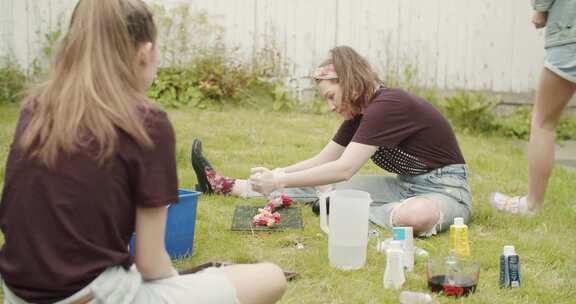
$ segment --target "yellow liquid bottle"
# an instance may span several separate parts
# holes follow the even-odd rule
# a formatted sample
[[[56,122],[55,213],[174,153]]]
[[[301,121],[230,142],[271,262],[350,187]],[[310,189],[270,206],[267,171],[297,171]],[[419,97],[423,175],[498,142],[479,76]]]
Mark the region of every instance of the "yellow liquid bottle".
[[[458,217],[454,219],[454,224],[450,226],[449,247],[450,252],[454,252],[458,256],[470,256],[470,250],[468,238],[468,226],[464,224],[463,218]]]

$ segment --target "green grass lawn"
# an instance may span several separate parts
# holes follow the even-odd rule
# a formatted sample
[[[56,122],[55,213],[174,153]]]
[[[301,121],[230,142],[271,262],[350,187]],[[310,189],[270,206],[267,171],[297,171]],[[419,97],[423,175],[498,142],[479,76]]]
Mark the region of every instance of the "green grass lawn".
[[[470,167],[472,188],[474,196],[474,217],[469,234],[472,254],[481,264],[480,282],[476,294],[461,300],[439,298],[439,302],[488,303],[574,303],[576,299],[576,181],[576,174],[560,169],[554,171],[543,214],[531,219],[518,218],[494,212],[487,204],[488,194],[495,190],[518,194],[526,192],[526,158],[523,152],[514,148],[506,139],[459,135],[460,146]],[[301,276],[290,284],[282,303],[397,303],[399,291],[383,289],[382,280],[386,257],[374,249],[375,240],[370,241],[366,266],[358,271],[341,271],[329,267],[327,256],[327,236],[320,230],[318,219],[307,206],[302,206],[304,229],[290,232],[266,233],[241,233],[229,231],[235,205],[264,205],[264,200],[245,201],[241,199],[218,196],[202,196],[199,203],[193,257],[177,262],[179,270],[208,261],[254,262],[271,261],[288,270],[299,272]],[[243,178],[247,177],[251,166],[262,165],[269,167],[284,166],[313,155],[328,142],[341,120],[332,114],[323,116],[306,114],[263,112],[233,109],[217,112],[192,109],[168,110],[177,134],[177,154],[179,181],[182,188],[194,189],[195,176],[188,158],[193,137],[203,139],[205,153],[216,169],[222,174]],[[498,288],[499,254],[505,244],[515,245],[521,259],[523,284],[521,289],[503,290]],[[14,106],[0,106],[0,182],[4,179],[4,165],[19,110]],[[430,238],[416,240],[416,245],[429,251],[432,256],[442,256],[448,253],[448,233]],[[427,291],[425,276],[425,260],[417,258],[414,272],[408,274],[404,290]],[[380,172],[373,164],[365,166],[361,173],[373,173]],[[292,245],[295,240],[302,242],[306,249],[296,250]],[[391,234],[384,232],[385,238]]]

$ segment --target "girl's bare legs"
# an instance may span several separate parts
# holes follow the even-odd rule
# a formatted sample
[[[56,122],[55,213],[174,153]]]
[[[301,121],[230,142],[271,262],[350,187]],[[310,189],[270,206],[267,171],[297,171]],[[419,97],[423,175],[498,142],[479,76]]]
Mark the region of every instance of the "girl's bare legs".
[[[530,141],[528,147],[529,178],[528,187],[528,209],[530,213],[538,213],[543,207],[545,194],[554,163],[554,150],[556,133],[556,129],[559,123],[563,109],[565,108],[576,90],[576,84],[565,80],[549,70],[544,68],[542,72],[532,119]]]
[[[238,298],[241,304],[264,304],[275,303],[280,300],[286,290],[287,284],[283,271],[277,265],[270,263],[259,263],[261,264],[237,265],[228,266],[222,268],[228,278],[232,283],[236,290]]]

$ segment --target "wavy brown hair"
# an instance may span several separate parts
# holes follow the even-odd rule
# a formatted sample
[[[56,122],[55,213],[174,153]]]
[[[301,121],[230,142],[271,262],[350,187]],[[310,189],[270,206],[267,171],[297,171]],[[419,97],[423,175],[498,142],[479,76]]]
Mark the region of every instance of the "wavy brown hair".
[[[157,31],[151,12],[145,3],[140,0],[80,0],[74,10],[68,30],[58,47],[53,66],[48,80],[31,91],[24,103],[24,108],[31,110],[31,120],[24,131],[19,143],[25,155],[36,158],[49,167],[53,167],[60,152],[73,153],[81,146],[95,140],[98,148],[94,156],[101,165],[114,154],[117,146],[118,130],[125,132],[142,146],[152,147],[153,144],[145,128],[139,108],[146,109],[149,104],[142,90],[137,59],[138,49],[143,43],[156,41]]]
[[[342,102],[346,108],[348,107],[352,115],[356,115],[362,113],[363,109],[370,103],[377,89],[383,83],[380,79],[367,60],[350,47],[346,46],[339,46],[330,50],[330,57],[319,66],[322,67],[330,64],[334,65],[335,70],[338,76],[337,81],[341,87],[342,91]]]

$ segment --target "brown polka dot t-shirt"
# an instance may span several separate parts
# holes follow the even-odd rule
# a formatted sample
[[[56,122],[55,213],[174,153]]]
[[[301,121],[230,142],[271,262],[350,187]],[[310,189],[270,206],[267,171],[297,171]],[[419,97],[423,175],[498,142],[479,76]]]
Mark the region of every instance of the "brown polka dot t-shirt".
[[[376,94],[373,100],[367,107],[362,114],[343,122],[332,141],[346,147],[350,142],[355,142],[379,147],[372,157],[373,162],[384,170],[401,175],[419,175],[444,166],[465,163],[454,133],[450,125],[440,112],[424,99],[399,89],[381,88]]]

